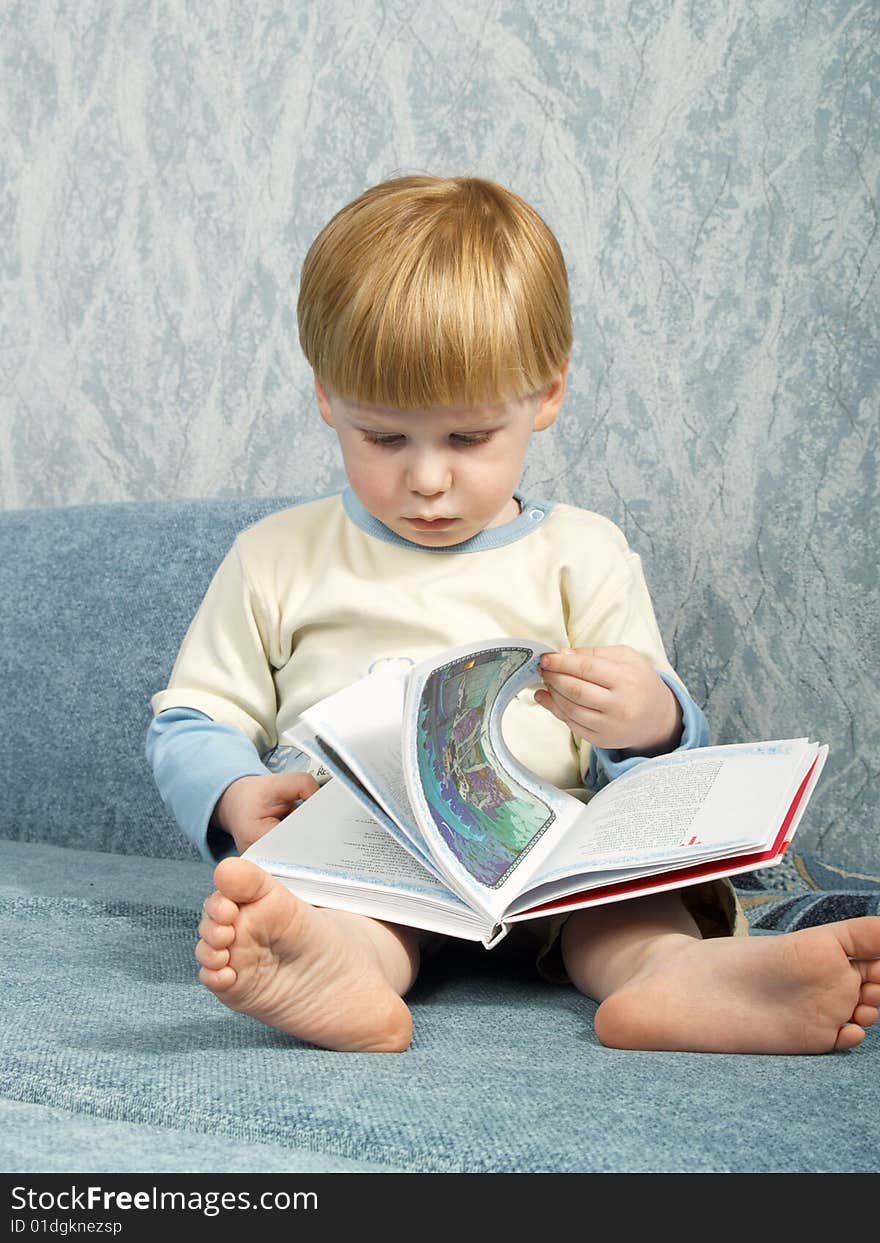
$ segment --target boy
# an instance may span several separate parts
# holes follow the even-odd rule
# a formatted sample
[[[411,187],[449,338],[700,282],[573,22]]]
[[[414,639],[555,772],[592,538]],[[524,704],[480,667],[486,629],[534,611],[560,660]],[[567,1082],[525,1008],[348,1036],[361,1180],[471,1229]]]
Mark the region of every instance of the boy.
[[[344,492],[271,515],[236,537],[187,633],[167,689],[155,695],[147,749],[162,796],[204,856],[218,862],[199,928],[200,979],[223,1003],[313,1044],[339,1050],[402,1051],[411,1043],[411,1017],[403,998],[415,979],[428,934],[353,914],[309,906],[247,860],[235,857],[319,788],[305,761],[282,742],[303,709],[387,659],[417,661],[445,647],[503,634],[535,637],[557,649],[542,662],[545,689],[517,697],[505,715],[505,737],[519,760],[563,789],[597,787],[644,757],[708,743],[706,722],[667,662],[640,565],[617,526],[589,511],[526,498],[517,489],[530,437],[554,423],[563,402],[572,337],[565,263],[554,235],[531,207],[496,183],[474,178],[401,177],[374,187],[337,213],[314,242],[304,262],[298,305],[300,341],[314,372],[318,411],[338,437],[349,485]],[[705,1051],[812,1053],[857,1046],[880,1006],[880,918],[866,917],[772,938],[750,939],[729,882],[721,882],[577,912],[565,920],[535,921],[540,964],[599,1002],[595,1028],[601,1041],[619,1047]]]

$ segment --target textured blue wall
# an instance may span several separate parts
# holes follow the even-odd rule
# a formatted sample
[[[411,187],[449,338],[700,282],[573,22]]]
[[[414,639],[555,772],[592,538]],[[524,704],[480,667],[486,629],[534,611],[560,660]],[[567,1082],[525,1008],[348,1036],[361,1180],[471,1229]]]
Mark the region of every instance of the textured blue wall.
[[[567,404],[559,423],[535,440],[524,484],[533,492],[589,506],[618,521],[643,557],[670,656],[709,715],[717,740],[809,734],[831,743],[832,757],[804,826],[804,842],[828,846],[849,866],[875,866],[878,768],[877,395],[877,80],[877,4],[789,0],[602,3],[598,0],[287,3],[162,0],[9,0],[0,7],[0,433],[0,506],[15,508],[120,500],[323,492],[343,479],[333,436],[319,420],[294,325],[298,272],[310,240],[334,212],[368,185],[400,172],[475,173],[502,181],[531,201],[557,233],[570,265],[576,338]]]

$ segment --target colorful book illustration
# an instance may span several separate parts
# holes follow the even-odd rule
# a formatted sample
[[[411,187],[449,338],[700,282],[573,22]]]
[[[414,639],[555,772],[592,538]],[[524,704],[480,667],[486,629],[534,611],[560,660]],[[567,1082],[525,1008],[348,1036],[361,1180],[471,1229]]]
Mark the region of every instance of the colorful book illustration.
[[[423,687],[417,709],[415,747],[421,789],[430,817],[447,846],[473,877],[491,889],[504,881],[522,856],[555,820],[555,814],[548,802],[517,779],[499,752],[497,731],[492,729],[492,709],[497,709],[501,690],[534,653],[525,648],[493,648],[459,657],[431,671]]]

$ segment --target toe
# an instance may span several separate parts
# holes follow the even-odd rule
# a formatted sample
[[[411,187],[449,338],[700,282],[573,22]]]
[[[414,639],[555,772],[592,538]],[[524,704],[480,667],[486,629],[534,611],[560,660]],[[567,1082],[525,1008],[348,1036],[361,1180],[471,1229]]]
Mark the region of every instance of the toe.
[[[218,923],[204,915],[198,926],[199,937],[210,946],[216,949],[224,949],[231,945],[235,937],[235,929],[233,925]]]
[[[268,873],[250,861],[231,856],[220,861],[214,871],[214,882],[221,894],[236,904],[251,903],[270,892],[275,883]]]
[[[237,904],[222,894],[215,890],[203,902],[203,912],[219,924],[233,924],[239,912],[239,908]]]
[[[871,982],[876,984],[880,984],[880,959],[865,961],[858,964],[862,974],[863,979],[867,982]]]
[[[839,1031],[835,1045],[835,1050],[848,1050],[854,1048],[861,1043],[865,1038],[865,1031],[861,1026],[851,1022],[844,1025]]]
[[[839,922],[835,926],[841,943],[851,959],[866,961],[871,960],[880,960],[880,916],[861,916]]]
[[[199,978],[201,983],[214,992],[221,992],[229,988],[235,983],[237,976],[233,968],[228,965],[217,970],[212,969],[202,966],[199,971]]]
[[[202,966],[215,971],[229,964],[229,950],[214,948],[204,940],[200,940],[197,944],[195,950],[195,957]]]
[[[864,1028],[872,1026],[877,1022],[879,1013],[878,1007],[864,1004],[858,1004],[854,1010],[852,1018],[853,1022]]]

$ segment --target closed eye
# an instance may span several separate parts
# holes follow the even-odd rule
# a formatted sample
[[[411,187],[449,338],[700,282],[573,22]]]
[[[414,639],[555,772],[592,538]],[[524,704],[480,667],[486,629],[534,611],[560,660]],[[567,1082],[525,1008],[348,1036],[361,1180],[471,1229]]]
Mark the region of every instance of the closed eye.
[[[393,447],[403,443],[404,439],[403,435],[393,434],[381,434],[369,432],[364,432],[364,439],[369,443],[387,447]]]
[[[481,433],[454,433],[450,435],[450,439],[455,446],[462,447],[469,447],[488,443],[492,435],[491,431]],[[404,443],[405,437],[401,434],[386,434],[364,431],[363,436],[368,443],[384,447],[396,447]]]
[[[483,444],[488,443],[491,438],[491,432],[485,432],[483,433],[462,434],[460,433],[452,434],[451,438],[453,442],[463,447]]]

